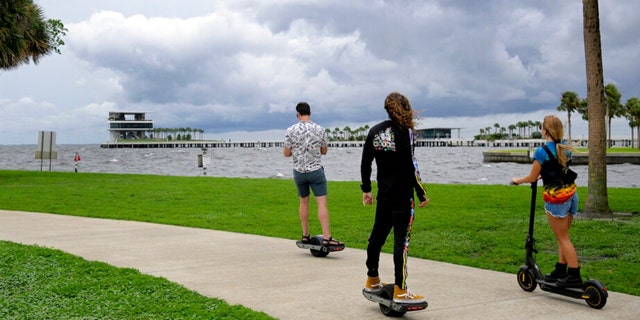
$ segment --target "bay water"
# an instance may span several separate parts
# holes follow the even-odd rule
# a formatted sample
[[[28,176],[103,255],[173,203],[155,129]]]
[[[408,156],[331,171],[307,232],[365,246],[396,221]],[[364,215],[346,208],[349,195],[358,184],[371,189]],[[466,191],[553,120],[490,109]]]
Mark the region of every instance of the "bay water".
[[[36,145],[0,145],[0,169],[9,170],[60,171],[74,172],[74,155],[77,151],[81,158],[77,172],[142,174],[185,176],[203,176],[214,177],[265,178],[292,179],[292,160],[283,156],[282,148],[244,148],[240,147],[207,149],[206,154],[199,148],[136,148],[108,149],[92,145],[57,145],[58,159],[50,160],[35,159]],[[416,154],[423,182],[427,185],[431,183],[456,184],[500,184],[507,185],[512,177],[527,175],[530,169],[531,164],[505,163],[484,163],[482,151],[509,149],[490,147],[416,147]],[[360,169],[361,147],[343,147],[341,148],[330,148],[328,154],[322,159],[328,181],[360,181]],[[640,188],[640,166],[629,164],[607,165],[607,183],[609,187]],[[588,166],[577,166],[571,166],[578,174],[577,182],[579,186],[587,186]],[[206,170],[198,166],[200,154],[208,162]],[[375,179],[375,165],[372,179]]]

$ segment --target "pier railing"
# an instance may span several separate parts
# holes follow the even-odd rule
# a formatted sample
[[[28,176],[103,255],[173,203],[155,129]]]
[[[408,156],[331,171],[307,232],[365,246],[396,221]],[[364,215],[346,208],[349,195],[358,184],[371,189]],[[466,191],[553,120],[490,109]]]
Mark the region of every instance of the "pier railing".
[[[239,148],[260,148],[283,147],[284,143],[281,141],[240,141],[236,142],[226,141],[198,140],[192,140],[188,141],[137,141],[115,142],[101,143],[101,148]],[[457,139],[419,139],[415,141],[417,147],[484,147],[507,148],[511,147],[516,148],[533,148],[541,146],[545,141],[544,139],[520,139],[498,140],[493,141],[489,140]],[[361,148],[365,142],[361,141],[330,141],[329,147],[337,148],[340,147],[354,147]],[[611,141],[611,145],[615,147],[631,147],[635,144],[629,139],[619,139]],[[572,142],[575,147],[588,147],[588,140],[578,140]]]

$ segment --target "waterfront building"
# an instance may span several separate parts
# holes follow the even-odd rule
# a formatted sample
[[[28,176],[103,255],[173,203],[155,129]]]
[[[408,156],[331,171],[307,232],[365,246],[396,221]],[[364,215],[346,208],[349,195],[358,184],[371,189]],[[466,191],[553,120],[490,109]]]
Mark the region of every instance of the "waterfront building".
[[[148,139],[147,133],[153,130],[153,121],[146,118],[146,112],[112,111],[114,112],[109,112],[109,119],[108,117],[109,127],[108,129],[110,138],[109,142],[114,143],[121,139]]]
[[[427,128],[423,129],[416,129],[415,135],[416,139],[461,139],[461,128]],[[452,133],[453,129],[457,131],[455,137]]]

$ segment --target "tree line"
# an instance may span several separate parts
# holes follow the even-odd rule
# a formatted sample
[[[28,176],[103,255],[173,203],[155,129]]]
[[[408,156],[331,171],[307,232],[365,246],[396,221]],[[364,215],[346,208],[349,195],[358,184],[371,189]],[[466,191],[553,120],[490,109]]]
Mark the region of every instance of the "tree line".
[[[614,84],[607,84],[604,88],[604,93],[605,123],[607,128],[608,144],[611,145],[611,122],[613,118],[625,117],[628,121],[628,124],[631,130],[631,140],[634,141],[634,128],[637,129],[638,136],[640,139],[640,100],[636,96],[629,98],[623,105],[621,101],[622,95]],[[561,102],[557,109],[559,111],[563,111],[567,112],[567,117],[568,135],[570,141],[571,139],[571,117],[574,112],[580,114],[583,120],[589,121],[588,102],[586,98],[582,99],[573,91],[567,91],[562,93]],[[640,148],[640,142],[638,147]]]
[[[193,129],[189,127],[185,128],[163,128],[159,127],[146,131],[150,134],[150,139],[155,139],[166,140],[170,141],[176,139],[174,140],[189,141],[194,139],[197,140],[204,140],[204,129]]]
[[[324,129],[328,136],[331,141],[364,141],[366,137],[369,127],[369,125],[365,125],[352,130],[349,126],[345,126],[342,130],[338,126],[332,130],[328,128]]]
[[[491,126],[479,129],[479,134],[474,136],[474,139],[479,140],[487,140],[491,141],[503,139],[525,139],[530,138],[534,139],[541,138],[541,134],[539,129],[541,125],[541,121],[535,121],[530,120],[526,121],[520,121],[515,124],[511,124],[505,128],[498,123],[495,123],[492,128]],[[491,131],[493,127],[494,132]],[[517,134],[515,133],[517,128]]]
[[[607,84],[604,88],[604,96],[605,118],[607,127],[608,145],[611,146],[611,119],[623,117],[629,121],[628,124],[631,130],[631,141],[635,141],[634,129],[637,129],[637,137],[640,138],[640,100],[636,96],[629,98],[623,105],[622,101],[622,95],[614,84]],[[536,121],[528,120],[509,125],[506,128],[497,123],[479,130],[479,134],[473,137],[477,140],[483,139],[486,140],[536,138],[542,138],[540,130],[541,121]],[[575,91],[565,91],[561,97],[560,105],[556,107],[558,111],[567,112],[567,124],[568,140],[572,142],[571,125],[571,119],[572,113],[579,113],[584,121],[589,121],[588,106],[588,102],[587,98],[581,99]],[[518,133],[514,134],[516,129],[518,129]]]

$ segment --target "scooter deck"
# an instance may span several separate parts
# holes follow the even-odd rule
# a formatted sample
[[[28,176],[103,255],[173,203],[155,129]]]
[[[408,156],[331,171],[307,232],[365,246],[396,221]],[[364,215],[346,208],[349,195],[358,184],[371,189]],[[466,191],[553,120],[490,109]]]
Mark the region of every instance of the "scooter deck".
[[[557,293],[576,298],[581,299],[588,299],[589,297],[581,287],[560,287],[555,283],[542,280],[537,280],[541,290],[550,292]]]
[[[332,252],[341,251],[345,249],[345,245],[344,244],[337,246],[325,246],[316,244],[304,243],[301,241],[297,241],[296,244],[299,248],[305,249],[316,250],[322,252]]]
[[[397,303],[393,301],[393,299],[386,298],[381,295],[383,291],[381,290],[374,292],[367,291],[363,289],[362,293],[365,298],[373,302],[378,303],[398,312],[403,313],[410,311],[417,311],[426,309],[428,307],[428,303],[426,301],[418,303]]]
[[[581,291],[582,284],[579,286],[573,286],[561,287],[556,284],[558,283],[553,282],[549,282],[545,280],[539,279],[537,279],[538,284],[546,286],[548,286],[560,289],[566,289],[574,291]]]

